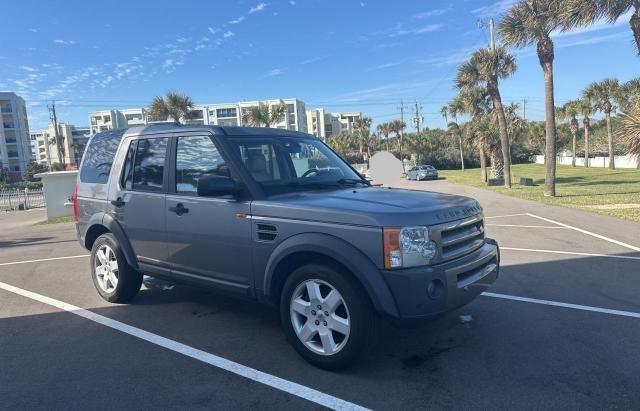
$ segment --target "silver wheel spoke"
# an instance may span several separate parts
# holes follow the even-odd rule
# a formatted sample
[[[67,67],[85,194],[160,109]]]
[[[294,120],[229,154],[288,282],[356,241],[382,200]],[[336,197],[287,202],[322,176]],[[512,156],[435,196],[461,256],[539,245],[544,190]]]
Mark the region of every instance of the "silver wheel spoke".
[[[306,282],[306,286],[310,301],[316,300],[321,302],[322,298],[320,290],[320,286],[317,282],[313,281]]]
[[[348,320],[337,316],[333,314],[330,319],[328,323],[329,328],[343,335],[349,335],[350,325]]]
[[[342,298],[340,294],[336,289],[330,291],[330,292],[324,300],[324,305],[325,303],[328,309],[332,314],[337,309],[342,302]]]
[[[118,264],[116,260],[113,260],[108,263],[109,268],[114,272],[117,272],[118,270]]]
[[[320,338],[325,354],[332,354],[336,351],[337,345],[334,340],[332,333],[328,330],[326,330],[326,331],[319,334]]]
[[[107,260],[106,258],[105,251],[102,249],[101,249],[97,251],[96,256],[97,256],[99,261],[101,264],[102,265],[106,264]]]
[[[310,306],[310,303],[305,301],[300,298],[299,298],[295,300],[293,300],[291,305],[291,309],[297,313],[302,315],[306,317],[307,315],[307,310]]]
[[[317,331],[314,326],[311,325],[313,324],[311,320],[310,320],[305,323],[305,324],[300,330],[298,333],[299,338],[304,342],[307,342],[311,340],[316,333]]]

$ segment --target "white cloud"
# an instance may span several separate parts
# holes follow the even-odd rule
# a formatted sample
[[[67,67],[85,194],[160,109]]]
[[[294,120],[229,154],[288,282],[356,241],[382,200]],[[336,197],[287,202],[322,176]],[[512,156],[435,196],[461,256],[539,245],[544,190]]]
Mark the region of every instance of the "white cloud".
[[[208,31],[212,34],[215,34],[220,31],[220,30],[213,27],[208,27]]]
[[[229,38],[235,35],[234,34],[232,31],[226,31],[223,35],[224,38]]]
[[[285,72],[281,69],[278,68],[274,69],[265,74],[263,77],[270,77],[282,75]]]
[[[435,9],[414,15],[414,18],[419,19],[421,19],[429,17],[440,16],[445,14],[452,10],[452,6],[450,6],[445,8]]]
[[[79,42],[75,40],[70,40],[56,39],[52,41],[57,44],[70,45],[78,44]]]
[[[517,0],[499,0],[486,6],[483,6],[472,10],[471,13],[479,17],[496,17],[506,12],[511,6],[517,2]]]
[[[421,27],[408,29],[403,27],[402,25],[397,25],[388,35],[388,37],[393,37],[409,35],[417,35],[426,33],[433,32],[440,30],[444,25],[440,23],[434,23]]]
[[[229,21],[229,24],[235,25],[233,24],[238,24],[244,20],[246,18],[243,16],[241,16],[236,19]]]
[[[440,30],[443,26],[443,24],[431,24],[415,30],[414,32],[415,34],[419,34],[436,31]]]
[[[361,7],[365,7],[365,3],[363,2],[361,2],[359,3]]]
[[[322,60],[327,58],[329,56],[315,56],[308,59],[302,61],[300,64],[305,65],[315,63]]]
[[[403,63],[401,62],[390,62],[388,63],[380,64],[380,65],[373,67],[369,68],[368,71],[374,70],[378,70],[383,69],[394,67],[399,65]]]
[[[262,2],[258,4],[250,9],[248,13],[251,14],[262,11],[267,7],[267,4]]]
[[[296,5],[296,1],[294,0],[290,0],[289,3],[291,5]]]
[[[30,72],[36,72],[37,70],[38,69],[29,66],[23,65],[19,67],[22,68],[20,69]]]
[[[39,31],[39,29],[35,28],[28,28],[27,31],[35,33]]]

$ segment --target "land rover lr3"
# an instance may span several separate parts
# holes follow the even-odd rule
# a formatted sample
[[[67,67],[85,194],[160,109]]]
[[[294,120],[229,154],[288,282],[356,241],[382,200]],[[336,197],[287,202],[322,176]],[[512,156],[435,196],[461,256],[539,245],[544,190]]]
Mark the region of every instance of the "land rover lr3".
[[[485,237],[482,209],[474,199],[440,193],[373,187],[318,138],[303,133],[269,128],[201,126],[183,126],[166,123],[98,133],[90,139],[81,164],[73,204],[78,240],[91,254],[90,263],[93,282],[99,294],[108,302],[121,303],[131,300],[141,288],[143,274],[167,280],[212,287],[278,306],[286,337],[302,357],[319,367],[336,369],[351,364],[366,351],[376,337],[378,318],[383,316],[399,322],[411,322],[439,315],[470,302],[496,280],[499,270],[499,251],[497,243]]]

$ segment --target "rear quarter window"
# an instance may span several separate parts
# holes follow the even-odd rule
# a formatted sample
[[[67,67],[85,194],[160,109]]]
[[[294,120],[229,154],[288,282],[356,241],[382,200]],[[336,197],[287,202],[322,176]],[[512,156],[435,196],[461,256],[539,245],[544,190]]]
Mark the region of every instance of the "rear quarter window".
[[[108,132],[96,134],[92,137],[84,154],[80,174],[80,181],[84,183],[89,183],[106,184],[108,180],[115,155],[125,130],[118,130],[116,131]]]

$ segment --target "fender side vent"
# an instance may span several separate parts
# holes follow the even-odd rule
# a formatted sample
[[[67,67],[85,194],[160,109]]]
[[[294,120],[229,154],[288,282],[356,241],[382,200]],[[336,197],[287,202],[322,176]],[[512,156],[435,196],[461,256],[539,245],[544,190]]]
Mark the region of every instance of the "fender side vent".
[[[277,236],[277,229],[275,225],[259,223],[256,225],[257,229],[257,239],[260,241],[264,241],[269,242],[274,241]]]

